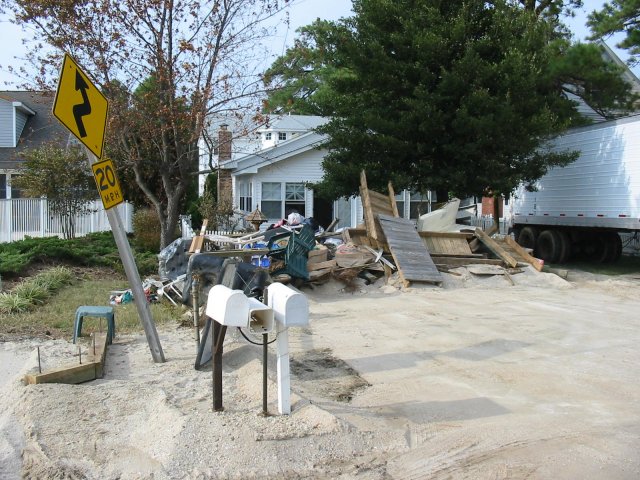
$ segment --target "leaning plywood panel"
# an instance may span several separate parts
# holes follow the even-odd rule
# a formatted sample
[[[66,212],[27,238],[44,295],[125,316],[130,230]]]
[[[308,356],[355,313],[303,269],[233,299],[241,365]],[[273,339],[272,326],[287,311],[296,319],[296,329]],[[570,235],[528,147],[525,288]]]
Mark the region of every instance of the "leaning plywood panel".
[[[443,280],[423,242],[411,221],[403,218],[394,217],[378,213],[377,219],[386,237],[389,248],[398,269],[399,274],[406,287],[411,282],[426,282],[440,284]]]

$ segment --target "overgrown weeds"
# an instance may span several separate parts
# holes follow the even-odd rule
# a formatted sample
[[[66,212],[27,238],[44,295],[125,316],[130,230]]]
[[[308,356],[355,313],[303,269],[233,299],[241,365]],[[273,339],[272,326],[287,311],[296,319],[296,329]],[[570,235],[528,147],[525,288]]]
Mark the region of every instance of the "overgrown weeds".
[[[38,274],[33,277],[23,281],[19,284],[10,292],[6,292],[0,293],[0,313],[10,313],[23,312],[31,308],[36,305],[41,304],[62,287],[72,282],[73,276],[72,271],[65,267],[55,267]]]

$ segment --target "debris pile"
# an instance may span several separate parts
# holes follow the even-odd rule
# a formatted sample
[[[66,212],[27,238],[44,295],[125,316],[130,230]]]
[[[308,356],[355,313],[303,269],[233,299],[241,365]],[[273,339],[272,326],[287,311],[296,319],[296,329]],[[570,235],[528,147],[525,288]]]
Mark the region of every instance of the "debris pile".
[[[176,241],[160,254],[160,269],[164,285],[158,289],[159,296],[164,296],[172,303],[187,303],[193,274],[205,278],[207,265],[214,265],[213,279],[208,284],[215,284],[224,259],[232,258],[248,265],[252,276],[256,271],[267,272],[273,282],[318,285],[336,278],[348,287],[359,277],[368,285],[383,277],[406,288],[414,281],[442,286],[444,278],[442,272],[460,276],[459,267],[466,267],[468,272],[476,276],[501,275],[514,285],[511,275],[521,273],[523,267],[531,266],[538,271],[542,270],[542,261],[535,258],[508,236],[496,235],[497,229],[493,227],[487,231],[455,223],[459,200],[453,199],[441,208],[419,217],[417,227],[413,221],[400,217],[396,203],[393,187],[389,182],[387,195],[368,189],[365,172],[361,172],[360,195],[362,200],[364,223],[355,228],[334,229],[338,222],[336,218],[324,231],[302,217],[292,222],[283,221],[276,225],[244,235],[231,236],[205,233],[206,224],[190,241]],[[200,255],[208,256],[209,260],[193,261]]]

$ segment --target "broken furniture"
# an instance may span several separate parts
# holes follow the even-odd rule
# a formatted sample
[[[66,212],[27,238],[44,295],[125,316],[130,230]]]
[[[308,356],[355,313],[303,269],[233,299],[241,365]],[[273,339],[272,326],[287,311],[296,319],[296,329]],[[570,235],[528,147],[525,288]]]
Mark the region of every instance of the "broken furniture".
[[[307,269],[308,252],[314,249],[315,245],[315,237],[312,228],[308,225],[303,225],[301,229],[293,230],[275,235],[269,239],[267,246],[273,267],[271,271],[272,275],[287,274],[291,276],[308,280],[309,276]],[[286,241],[286,245],[282,248],[278,245]]]
[[[457,215],[460,203],[460,199],[454,198],[438,209],[422,215],[417,219],[417,230],[421,232],[429,231],[430,232],[447,232],[459,230],[460,227],[465,227],[456,224]]]
[[[107,340],[109,344],[111,344],[115,335],[115,319],[114,310],[112,307],[104,306],[88,306],[84,305],[77,308],[75,315],[73,339],[73,343],[75,344],[77,338],[81,336],[81,331],[84,317],[92,317],[105,318],[107,323]]]

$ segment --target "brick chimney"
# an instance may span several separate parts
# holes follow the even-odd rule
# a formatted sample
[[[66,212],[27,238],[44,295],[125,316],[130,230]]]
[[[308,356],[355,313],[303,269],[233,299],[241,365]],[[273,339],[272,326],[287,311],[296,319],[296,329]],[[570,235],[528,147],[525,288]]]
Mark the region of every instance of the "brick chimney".
[[[218,132],[218,169],[217,190],[218,196],[217,201],[219,206],[232,208],[232,180],[231,173],[232,169],[224,168],[221,164],[232,159],[232,132],[228,129],[228,125],[222,123]]]
[[[218,159],[219,163],[232,159],[232,132],[228,129],[228,125],[222,123],[218,132]]]

